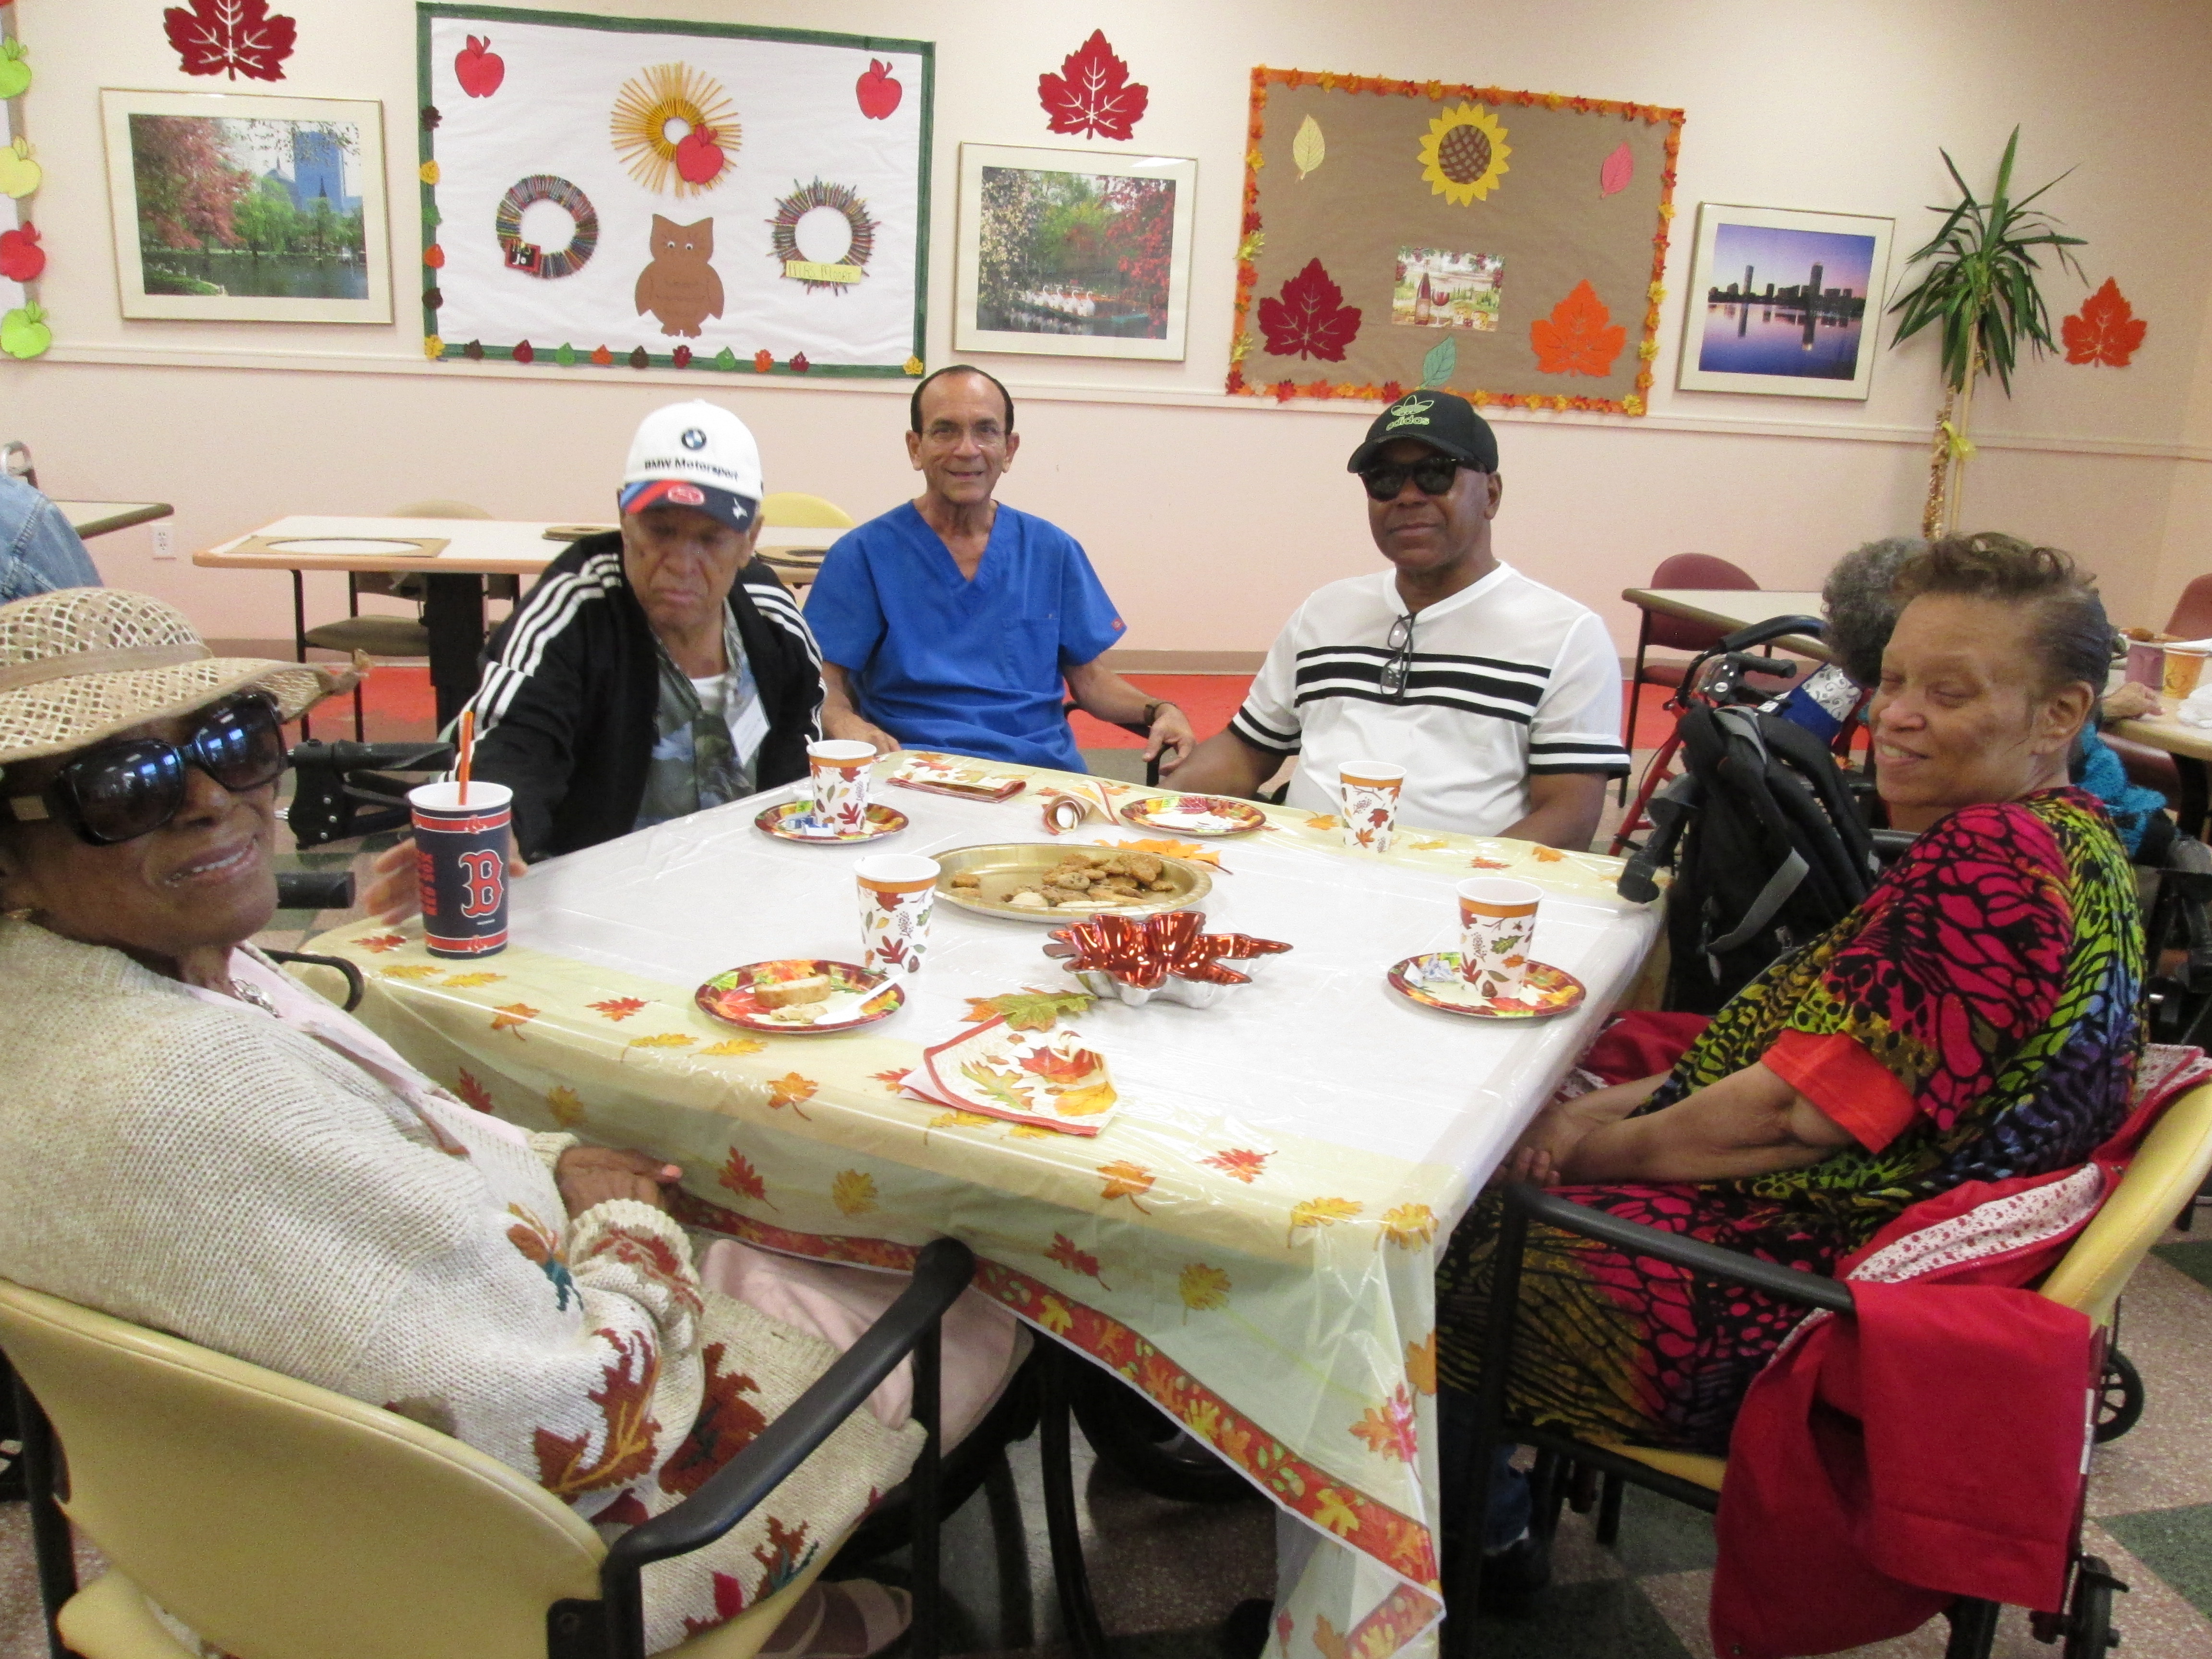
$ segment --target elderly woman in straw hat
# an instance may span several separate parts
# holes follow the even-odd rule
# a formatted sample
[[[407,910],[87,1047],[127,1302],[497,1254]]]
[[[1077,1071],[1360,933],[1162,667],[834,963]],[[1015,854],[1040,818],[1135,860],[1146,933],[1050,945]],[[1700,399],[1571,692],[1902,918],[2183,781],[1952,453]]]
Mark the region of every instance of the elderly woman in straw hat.
[[[280,725],[354,677],[321,666],[215,657],[179,614],[157,599],[109,589],[68,589],[0,607],[0,1042],[10,1078],[0,1119],[0,1275],[417,1418],[535,1477],[606,1530],[639,1522],[687,1495],[821,1372],[865,1319],[827,1310],[810,1263],[774,1267],[710,1249],[703,1277],[662,1195],[679,1171],[641,1155],[528,1133],[462,1106],[362,1026],[293,981],[246,942],[272,915],[275,786],[287,758]],[[902,1477],[920,1439],[902,1399],[878,1395],[742,1525],[708,1551],[647,1570],[647,1639],[657,1650],[767,1595]],[[906,1622],[902,1595],[855,1581],[810,1592],[770,1641],[774,1650],[853,1658],[885,1644]],[[1013,1338],[963,1304],[949,1323],[947,1346],[993,1378],[1004,1374]]]

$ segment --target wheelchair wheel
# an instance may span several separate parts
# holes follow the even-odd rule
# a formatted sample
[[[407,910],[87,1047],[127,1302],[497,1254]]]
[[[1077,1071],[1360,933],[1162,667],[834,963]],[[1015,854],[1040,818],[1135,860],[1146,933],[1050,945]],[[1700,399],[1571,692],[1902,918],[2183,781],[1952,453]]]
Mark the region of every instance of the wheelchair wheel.
[[[1254,1489],[1241,1474],[1130,1386],[1096,1365],[1072,1366],[1069,1403],[1075,1419],[1097,1455],[1145,1492],[1176,1501],[1214,1504],[1235,1501],[1253,1495]]]
[[[2128,1586],[2114,1578],[2105,1563],[2099,1558],[2085,1556],[2079,1559],[2064,1628],[2063,1659],[2106,1659],[2108,1650],[2119,1645],[2119,1635],[2111,1628],[2112,1600],[2114,1591],[2126,1592]]]
[[[2094,1437],[2098,1444],[2114,1441],[2129,1432],[2139,1420],[2145,1404],[2145,1390],[2139,1372],[2124,1353],[2115,1347],[2107,1351],[2098,1401]]]

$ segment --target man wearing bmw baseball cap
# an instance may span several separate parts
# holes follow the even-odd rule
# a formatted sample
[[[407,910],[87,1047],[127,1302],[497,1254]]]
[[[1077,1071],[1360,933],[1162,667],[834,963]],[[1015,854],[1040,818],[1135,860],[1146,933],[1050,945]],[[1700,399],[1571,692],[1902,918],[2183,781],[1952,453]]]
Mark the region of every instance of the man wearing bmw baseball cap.
[[[1347,464],[1365,489],[1369,532],[1392,569],[1341,580],[1315,592],[1289,620],[1231,725],[1203,743],[1175,776],[1178,789],[1253,795],[1289,757],[1297,757],[1287,802],[1319,813],[1336,813],[1339,769],[1354,760],[1403,766],[1399,823],[1586,849],[1601,815],[1605,780],[1629,769],[1620,737],[1623,682],[1608,632],[1596,614],[1496,558],[1491,529],[1503,497],[1496,434],[1465,398],[1425,388],[1403,396],[1377,416]]]
[[[473,773],[513,788],[515,849],[527,860],[568,852],[805,776],[823,696],[818,649],[793,599],[770,569],[752,557],[763,484],[758,448],[748,428],[730,411],[702,400],[658,409],[638,426],[622,477],[619,531],[581,538],[551,564],[489,643],[482,684],[471,702],[477,736]]]

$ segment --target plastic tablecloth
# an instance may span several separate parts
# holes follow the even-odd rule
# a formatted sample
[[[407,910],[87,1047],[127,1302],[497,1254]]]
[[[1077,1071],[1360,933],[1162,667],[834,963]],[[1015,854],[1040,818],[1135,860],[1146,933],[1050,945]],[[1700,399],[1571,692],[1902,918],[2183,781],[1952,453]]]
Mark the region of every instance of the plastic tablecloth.
[[[321,942],[362,962],[371,984],[362,1016],[436,1080],[506,1119],[646,1149],[683,1165],[678,1212],[690,1227],[816,1258],[898,1269],[931,1237],[957,1235],[980,1256],[979,1283],[1025,1320],[1135,1384],[1311,1530],[1288,1534],[1276,1642],[1285,1656],[1371,1659],[1419,1645],[1438,1618],[1433,1267],[1452,1224],[1634,978],[1657,929],[1656,913],[1615,896],[1616,860],[1403,827],[1387,856],[1346,850],[1334,820],[1274,807],[1264,830],[1205,842],[1222,866],[1204,902],[1211,925],[1292,944],[1214,1008],[1104,1002],[1063,1019],[1109,1059],[1121,1103],[1103,1133],[1082,1138],[903,1098],[898,1079],[985,1012],[975,1000],[1073,986],[1043,951],[1045,927],[937,903],[927,963],[897,1014],[854,1034],[752,1036],[699,1012],[693,988],[728,967],[774,957],[857,958],[860,917],[852,865],[869,849],[928,854],[982,843],[1046,841],[1036,796],[1060,775],[994,764],[1031,787],[998,805],[884,787],[882,766],[874,796],[911,820],[902,832],[863,847],[792,844],[757,831],[753,817],[789,789],[690,817],[535,867],[511,890],[511,948],[482,963],[429,957],[418,929],[355,926]],[[1544,1022],[1491,1023],[1414,1006],[1385,983],[1392,963],[1455,944],[1455,883],[1480,871],[1513,874],[1546,890],[1533,951],[1589,988],[1581,1008]],[[1062,842],[1123,842],[1158,836],[1091,819]],[[1119,805],[1146,792],[1104,785]]]

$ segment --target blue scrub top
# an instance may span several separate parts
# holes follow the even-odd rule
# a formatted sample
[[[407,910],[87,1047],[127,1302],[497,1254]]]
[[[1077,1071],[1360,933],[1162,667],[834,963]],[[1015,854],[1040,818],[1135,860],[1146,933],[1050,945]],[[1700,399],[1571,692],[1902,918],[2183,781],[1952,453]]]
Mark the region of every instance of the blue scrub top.
[[[830,550],[806,599],[805,613],[826,659],[848,671],[861,714],[911,747],[1079,771],[1083,765],[1063,711],[1063,670],[1091,661],[1115,643],[1124,627],[1078,542],[1051,523],[1000,504],[975,575],[965,580],[943,541],[909,501],[846,534]]]

